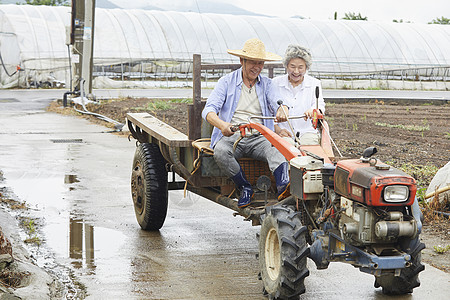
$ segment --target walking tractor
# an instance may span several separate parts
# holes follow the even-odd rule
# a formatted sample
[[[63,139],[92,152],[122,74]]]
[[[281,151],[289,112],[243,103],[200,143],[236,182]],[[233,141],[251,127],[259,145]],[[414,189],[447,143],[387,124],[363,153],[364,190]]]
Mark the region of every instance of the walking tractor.
[[[309,274],[306,263],[308,258],[314,261],[318,269],[327,269],[330,262],[341,262],[350,264],[375,277],[374,285],[386,294],[408,294],[420,285],[418,274],[425,269],[421,261],[421,251],[425,246],[419,239],[422,215],[416,198],[416,184],[414,179],[405,173],[374,158],[376,148],[371,147],[363,151],[360,158],[335,157],[332,146],[336,146],[330,136],[327,124],[317,109],[312,123],[321,131],[321,144],[307,146],[285,140],[266,127],[251,120],[262,116],[251,116],[246,124],[241,124],[237,127],[244,139],[247,131],[262,133],[284,156],[290,165],[290,197],[277,201],[275,181],[265,162],[245,158],[239,160],[248,180],[257,190],[250,206],[239,209],[233,182],[222,175],[213,158],[213,150],[209,148],[209,123],[200,124],[201,101],[199,85],[195,76],[195,69],[203,68],[194,55],[194,102],[189,109],[189,137],[147,113],[131,113],[127,114],[128,126],[137,143],[131,178],[132,195],[137,221],[143,230],[158,230],[163,226],[168,206],[168,190],[184,189],[230,208],[256,226],[260,226],[259,241],[259,256],[260,274],[265,294],[271,299],[294,299],[305,292],[304,280]]]

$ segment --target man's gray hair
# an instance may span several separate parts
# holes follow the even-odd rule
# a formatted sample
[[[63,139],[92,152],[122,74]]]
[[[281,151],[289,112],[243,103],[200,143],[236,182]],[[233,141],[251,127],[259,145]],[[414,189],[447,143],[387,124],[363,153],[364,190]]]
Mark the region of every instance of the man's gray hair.
[[[304,60],[306,64],[307,69],[309,69],[312,63],[312,57],[309,49],[303,47],[299,45],[294,45],[292,44],[287,47],[283,61],[283,66],[287,67],[291,59],[298,58],[300,58]]]

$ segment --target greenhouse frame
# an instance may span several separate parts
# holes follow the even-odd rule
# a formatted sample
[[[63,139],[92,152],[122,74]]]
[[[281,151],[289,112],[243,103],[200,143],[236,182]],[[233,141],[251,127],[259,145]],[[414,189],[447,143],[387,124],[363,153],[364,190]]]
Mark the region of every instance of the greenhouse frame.
[[[202,62],[210,64],[239,63],[238,58],[227,53],[227,49],[241,49],[247,39],[257,37],[265,43],[267,50],[282,55],[289,44],[299,44],[310,49],[314,59],[309,73],[323,80],[324,88],[354,88],[387,87],[413,89],[448,89],[450,85],[450,26],[446,25],[338,20],[321,21],[308,19],[216,14],[205,13],[97,8],[95,18],[94,51],[94,87],[123,87],[127,81],[134,81],[133,86],[145,87],[148,82],[174,82],[188,86],[192,85],[192,54],[201,54]],[[0,88],[35,87],[47,82],[56,87],[70,82],[72,50],[67,43],[66,30],[70,26],[71,12],[69,7],[32,6],[28,5],[0,5]],[[213,81],[224,73],[211,71],[204,74],[205,78]],[[282,68],[276,73],[285,73]]]

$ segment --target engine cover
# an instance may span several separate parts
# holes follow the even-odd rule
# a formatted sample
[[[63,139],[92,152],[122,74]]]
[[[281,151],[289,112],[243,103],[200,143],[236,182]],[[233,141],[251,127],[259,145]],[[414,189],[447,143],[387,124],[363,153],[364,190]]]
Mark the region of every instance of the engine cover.
[[[371,163],[358,159],[351,159],[347,160],[342,160],[337,163],[335,173],[334,180],[335,192],[340,195],[352,200],[360,202],[370,206],[399,206],[412,205],[414,200],[417,188],[414,179],[402,171],[384,164],[378,163]],[[399,201],[386,201],[384,192],[387,186],[394,186],[404,186],[408,193],[406,199]]]

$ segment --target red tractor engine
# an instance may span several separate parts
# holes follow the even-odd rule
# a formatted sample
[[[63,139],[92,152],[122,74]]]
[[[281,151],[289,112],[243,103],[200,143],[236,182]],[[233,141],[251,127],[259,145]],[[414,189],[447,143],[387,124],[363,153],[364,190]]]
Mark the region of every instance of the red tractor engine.
[[[336,193],[349,199],[363,203],[369,206],[409,206],[414,202],[416,191],[416,186],[415,181],[412,177],[397,169],[385,164],[377,164],[375,159],[366,160],[364,159],[350,159],[337,162],[334,179],[335,189]]]
[[[385,164],[379,163],[374,158],[364,157],[360,159],[341,160],[337,163],[334,175],[334,190],[340,197],[341,216],[339,226],[346,240],[356,245],[363,245],[394,242],[401,237],[414,237],[418,232],[417,223],[411,213],[410,208],[414,201],[417,188],[415,181],[412,177],[397,169]],[[385,250],[391,247],[379,247]]]

